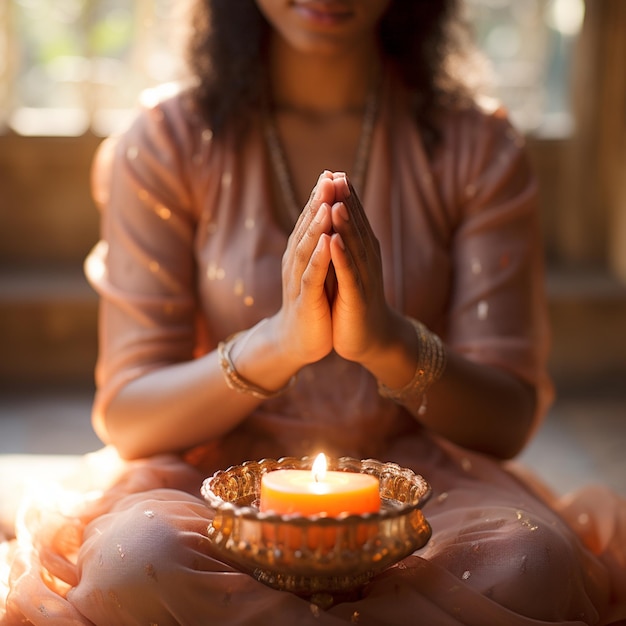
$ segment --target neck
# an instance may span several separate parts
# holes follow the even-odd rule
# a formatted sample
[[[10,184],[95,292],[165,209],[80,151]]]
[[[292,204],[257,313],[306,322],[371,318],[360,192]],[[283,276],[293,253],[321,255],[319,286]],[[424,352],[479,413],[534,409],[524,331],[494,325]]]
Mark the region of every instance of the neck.
[[[276,106],[288,108],[322,116],[339,114],[363,109],[379,67],[378,51],[369,48],[338,56],[321,56],[302,53],[290,47],[277,37],[273,42],[270,53],[270,77],[272,98]]]

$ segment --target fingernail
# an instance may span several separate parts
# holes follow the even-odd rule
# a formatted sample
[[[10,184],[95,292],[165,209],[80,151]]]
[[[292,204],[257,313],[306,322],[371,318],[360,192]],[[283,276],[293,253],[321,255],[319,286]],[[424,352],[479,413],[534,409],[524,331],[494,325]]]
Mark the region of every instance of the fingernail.
[[[343,202],[339,202],[334,205],[335,206],[337,211],[344,221],[347,222],[349,221],[349,214],[347,210],[347,208]]]
[[[333,236],[336,240],[342,250],[345,250],[345,244],[340,234],[339,233],[335,233]]]
[[[344,173],[343,179],[344,187],[344,197],[348,198],[351,194],[350,186],[348,183],[347,177]]]
[[[322,211],[327,209],[329,207],[327,203],[322,203],[315,214],[314,218],[314,222],[318,224],[321,223],[323,218]]]

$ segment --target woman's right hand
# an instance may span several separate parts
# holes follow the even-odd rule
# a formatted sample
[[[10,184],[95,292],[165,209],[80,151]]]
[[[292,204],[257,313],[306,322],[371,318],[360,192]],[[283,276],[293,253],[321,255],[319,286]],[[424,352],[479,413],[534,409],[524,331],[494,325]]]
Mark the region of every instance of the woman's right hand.
[[[331,310],[325,290],[325,283],[331,262],[330,239],[332,228],[331,207],[335,200],[335,189],[332,173],[325,171],[320,176],[289,238],[282,260],[282,284],[283,296],[281,309],[270,319],[277,343],[282,347],[282,352],[299,361],[296,365],[301,366],[318,361],[331,352],[333,344]]]

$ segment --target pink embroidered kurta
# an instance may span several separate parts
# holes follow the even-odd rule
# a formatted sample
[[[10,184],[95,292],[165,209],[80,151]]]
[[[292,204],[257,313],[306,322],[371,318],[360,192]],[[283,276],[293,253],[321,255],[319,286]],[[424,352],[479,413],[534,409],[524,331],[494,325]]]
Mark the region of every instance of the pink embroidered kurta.
[[[378,395],[375,379],[361,367],[332,355],[300,371],[296,384],[283,396],[264,402],[233,432],[179,456],[174,455],[124,463],[109,448],[84,458],[81,490],[113,482],[94,497],[77,496],[79,506],[71,512],[32,506],[4,559],[11,572],[4,624],[30,623],[123,624],[421,624],[524,625],[553,623],[606,624],[626,616],[626,509],[623,501],[601,488],[559,501],[541,497],[500,463],[441,441],[401,408]],[[164,365],[183,362],[214,349],[219,340],[276,312],[281,302],[280,266],[288,235],[274,216],[270,166],[260,127],[255,122],[239,146],[230,135],[217,139],[199,120],[184,92],[145,106],[128,132],[105,143],[94,166],[94,195],[102,210],[102,239],[86,262],[88,276],[101,296],[101,340],[95,411],[102,411],[125,383]],[[409,114],[403,90],[392,81],[386,85],[374,133],[365,189],[359,191],[370,222],[380,241],[387,298],[393,306],[437,331],[449,348],[475,361],[503,368],[531,384],[537,390],[537,424],[549,406],[552,390],[546,371],[548,339],[535,180],[527,162],[522,139],[501,110],[472,109],[443,117],[441,145],[430,158]],[[250,459],[309,454],[323,449],[329,454],[392,461],[414,469],[430,482],[434,494],[424,510],[434,532],[426,547],[375,578],[354,601],[339,603],[325,611],[290,593],[276,591],[220,562],[206,538],[210,512],[199,495],[201,481],[215,470]]]

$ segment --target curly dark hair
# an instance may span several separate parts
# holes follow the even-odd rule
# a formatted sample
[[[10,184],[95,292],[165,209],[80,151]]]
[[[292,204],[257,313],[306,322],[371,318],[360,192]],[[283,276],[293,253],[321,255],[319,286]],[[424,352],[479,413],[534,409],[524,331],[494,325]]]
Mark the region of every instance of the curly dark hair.
[[[253,0],[196,0],[191,15],[194,29],[187,45],[187,62],[197,80],[194,96],[206,121],[216,134],[230,121],[239,126],[248,119],[247,113],[261,104],[264,77],[263,66],[271,28]],[[462,0],[393,0],[380,22],[379,35],[382,51],[391,62],[395,63],[405,83],[413,94],[415,121],[432,140],[436,138],[436,110],[468,101],[472,91],[466,79],[468,71],[458,69],[463,63],[467,66],[474,53],[461,14]]]

